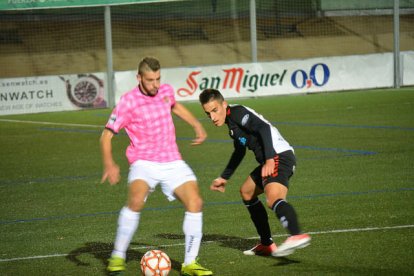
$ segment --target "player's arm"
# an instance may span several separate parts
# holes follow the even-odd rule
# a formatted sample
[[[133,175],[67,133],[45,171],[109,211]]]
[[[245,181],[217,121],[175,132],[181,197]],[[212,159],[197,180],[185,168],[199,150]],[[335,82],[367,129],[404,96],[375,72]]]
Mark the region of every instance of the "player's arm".
[[[276,153],[273,147],[271,132],[271,126],[261,120],[257,120],[259,121],[255,127],[254,127],[256,132],[260,135],[263,145],[264,151],[265,163],[263,164],[261,173],[262,177],[266,177],[271,175],[274,171],[275,164],[274,157]]]
[[[274,171],[275,165],[274,157],[276,153],[273,147],[273,145],[271,133],[271,126],[261,120],[260,119],[260,123],[255,127],[257,132],[260,136],[263,143],[264,151],[265,163],[263,164],[261,173],[262,177],[266,177],[271,175]]]
[[[228,180],[233,174],[236,170],[237,168],[240,164],[244,157],[246,152],[246,148],[243,146],[239,145],[239,143],[235,141],[234,142],[234,150],[225,169],[224,170],[221,175],[221,178]]]
[[[114,135],[112,131],[108,129],[104,129],[100,138],[100,145],[102,157],[103,165],[103,173],[101,183],[104,183],[107,179],[112,186],[118,183],[120,179],[120,170],[118,165],[114,162],[112,154],[112,144],[111,142]]]
[[[188,109],[178,102],[176,102],[172,108],[172,112],[193,127],[195,132],[196,138],[192,141],[192,145],[198,145],[204,142],[204,141],[207,137],[207,134],[201,123],[194,116]]]
[[[238,143],[234,142],[234,150],[226,167],[220,176],[212,181],[212,183],[210,186],[210,190],[216,191],[225,192],[225,185],[227,184],[227,180],[231,177],[237,168],[240,164],[244,157],[246,152],[246,148],[239,145]]]

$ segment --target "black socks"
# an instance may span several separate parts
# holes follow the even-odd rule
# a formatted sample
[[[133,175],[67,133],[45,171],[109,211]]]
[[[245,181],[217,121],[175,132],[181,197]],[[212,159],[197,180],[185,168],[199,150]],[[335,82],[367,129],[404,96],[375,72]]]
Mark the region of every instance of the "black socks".
[[[271,235],[270,227],[268,221],[268,216],[265,208],[260,200],[256,197],[249,201],[243,201],[249,212],[252,220],[260,237],[261,241],[261,244],[266,245],[271,245],[273,242]]]
[[[275,202],[272,206],[272,210],[275,212],[281,223],[284,228],[288,230],[288,232],[292,235],[296,235],[300,234],[300,229],[299,227],[296,213],[294,209],[289,203],[282,199],[279,199],[275,201]]]

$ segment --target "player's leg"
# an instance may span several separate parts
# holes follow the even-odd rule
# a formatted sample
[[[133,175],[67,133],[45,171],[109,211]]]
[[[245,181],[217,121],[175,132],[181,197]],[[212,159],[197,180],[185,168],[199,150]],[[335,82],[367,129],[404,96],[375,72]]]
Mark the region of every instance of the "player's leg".
[[[282,225],[288,232],[291,236],[284,242],[278,248],[272,255],[275,256],[285,256],[293,253],[295,249],[302,248],[310,244],[310,236],[306,234],[302,234],[300,229],[296,212],[292,205],[287,202],[286,198],[288,190],[289,179],[293,174],[295,163],[295,159],[293,152],[289,151],[278,155],[274,158],[276,158],[274,174],[272,176],[263,179],[264,183],[264,189],[268,207],[276,214]]]
[[[183,161],[176,161],[168,165],[174,174],[168,174],[166,180],[161,185],[163,192],[167,195],[170,200],[177,198],[181,201],[184,206],[186,211],[184,216],[183,225],[183,230],[185,237],[185,250],[184,263],[182,264],[181,275],[213,275],[212,271],[205,268],[200,265],[197,260],[202,238],[203,216],[202,212],[203,204],[196,178],[191,168]]]
[[[129,185],[127,205],[121,209],[118,219],[118,224],[114,246],[107,269],[111,272],[117,272],[125,270],[126,253],[132,238],[135,233],[139,223],[140,217],[140,212],[143,208],[147,197],[150,191],[150,187],[148,184],[148,180],[153,186],[155,182],[150,176],[149,171],[146,167],[149,164],[143,164],[136,162],[131,166],[128,178]]]
[[[279,219],[283,227],[288,231],[290,235],[278,248],[272,255],[278,257],[286,256],[292,254],[296,248],[297,249],[302,248],[310,244],[310,236],[307,234],[302,234],[299,225],[297,215],[293,206],[286,201],[287,188],[279,183],[273,182],[265,186],[266,196],[269,195],[268,202],[272,202],[274,203],[268,206],[270,207]]]
[[[185,255],[184,262],[182,265],[181,274],[190,276],[195,275],[213,275],[212,271],[205,268],[200,265],[197,260],[202,238],[202,226],[203,222],[202,217],[202,209],[203,201],[200,195],[198,185],[196,181],[188,181],[176,188],[174,192],[176,196],[183,204],[186,210],[183,223],[183,231],[185,235]]]
[[[149,188],[145,181],[141,180],[136,180],[131,183],[129,187],[128,204],[121,209],[118,219],[118,226],[113,251],[109,260],[108,269],[110,272],[121,271],[125,270],[126,253],[132,238],[135,233],[139,223],[140,217],[140,212],[144,206],[146,196],[149,192]]]
[[[297,217],[296,213],[294,209],[286,200],[287,192],[288,192],[288,188],[280,183],[276,182],[272,182],[265,185],[265,190],[267,206],[276,214],[280,221],[283,227],[287,229],[287,230],[291,235],[295,235],[300,233]]]
[[[245,205],[250,215],[252,221],[260,238],[260,244],[258,244],[252,248],[243,252],[246,255],[271,255],[272,252],[276,250],[276,246],[272,239],[271,234],[270,227],[268,221],[268,216],[265,208],[260,200],[259,201],[258,195],[262,194],[263,190],[261,186],[260,166],[251,173],[242,185],[240,189],[240,194]]]
[[[203,222],[202,217],[202,206],[203,202],[199,193],[197,182],[193,181],[189,181],[176,188],[175,193],[176,197],[182,202],[184,206],[186,211],[184,216],[183,225],[183,229],[185,236],[185,255],[184,264],[189,264],[195,260],[198,255],[202,237],[202,226]]]
[[[199,188],[197,183],[196,180],[190,180],[177,187],[174,191],[175,196],[182,202],[187,212],[196,213],[202,212],[203,205],[203,201],[201,197],[199,192]]]

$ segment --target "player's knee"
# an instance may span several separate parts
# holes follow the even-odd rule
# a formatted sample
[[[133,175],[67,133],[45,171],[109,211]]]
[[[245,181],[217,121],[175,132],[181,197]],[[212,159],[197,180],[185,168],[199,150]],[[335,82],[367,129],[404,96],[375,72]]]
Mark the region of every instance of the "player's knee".
[[[201,211],[203,207],[203,201],[201,197],[198,197],[195,201],[195,208],[198,210],[196,211]]]
[[[288,190],[287,187],[280,183],[279,183],[273,182],[275,183],[269,183],[265,188],[266,199],[266,203],[269,208],[273,208],[272,207],[276,201],[281,200],[285,200],[287,195]]]
[[[135,197],[131,196],[128,199],[128,206],[132,211],[137,212],[141,211],[144,207],[145,203],[145,199],[144,199],[140,197],[134,196]]]
[[[286,199],[287,198],[279,195],[274,195],[276,196],[266,196],[266,204],[268,208],[273,209],[274,206],[276,202],[282,201]]]
[[[243,186],[242,185],[239,191],[242,199],[242,200],[247,201],[248,201],[256,197],[254,190],[251,189],[247,187]]]
[[[137,201],[131,200],[133,201],[129,201],[128,204],[129,209],[135,212],[138,212],[142,210],[145,204],[145,202],[144,201],[140,201],[136,200]]]
[[[266,198],[266,204],[269,209],[273,209],[272,208],[275,202],[274,200],[270,200]]]
[[[201,197],[199,195],[198,197],[194,197],[189,200],[186,207],[187,211],[192,212],[201,212],[203,207],[203,201]]]

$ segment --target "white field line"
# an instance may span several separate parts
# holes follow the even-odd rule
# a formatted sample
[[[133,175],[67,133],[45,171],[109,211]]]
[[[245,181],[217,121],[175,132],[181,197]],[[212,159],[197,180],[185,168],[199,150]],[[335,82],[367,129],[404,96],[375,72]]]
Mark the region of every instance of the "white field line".
[[[381,230],[391,230],[407,228],[413,228],[414,225],[399,225],[401,226],[378,227],[359,228],[343,229],[332,230],[322,231],[309,232],[307,233],[313,235],[328,234],[344,233],[357,232],[374,231]],[[43,255],[35,256],[21,257],[5,259],[0,259],[0,262],[7,262],[27,260],[37,259],[41,259],[57,257],[65,257],[71,254],[52,254],[50,255]],[[177,244],[165,245],[159,245],[158,248],[163,248],[179,246],[183,246],[185,243],[175,243]],[[141,246],[137,247],[130,247],[134,250],[141,249],[148,249],[153,247],[145,246]],[[215,241],[206,241],[202,244],[220,242],[220,239]],[[279,237],[288,236],[285,234],[281,234],[277,235],[273,235],[273,237]],[[256,239],[259,237],[250,237],[249,239]]]
[[[49,122],[37,121],[16,120],[11,119],[0,119],[0,122],[20,123],[34,124],[47,125],[69,126],[74,127],[88,127],[99,128],[103,128],[103,126],[102,125],[98,125],[80,124],[62,123]]]
[[[308,234],[313,235],[326,234],[341,233],[360,232],[368,231],[385,230],[399,229],[406,228],[413,228],[414,226],[414,225],[402,225],[400,226],[378,227],[359,228],[349,229],[328,230],[327,231],[307,232]],[[288,236],[285,234],[281,234],[277,235],[273,235],[273,237],[279,237]],[[258,237],[250,237],[252,238],[247,238],[250,239],[254,239]]]
[[[56,257],[65,257],[69,255],[70,254],[53,254],[49,255],[46,255],[32,256],[16,258],[4,259],[0,259],[0,262],[5,262],[18,261],[23,260],[38,259],[42,259]]]

